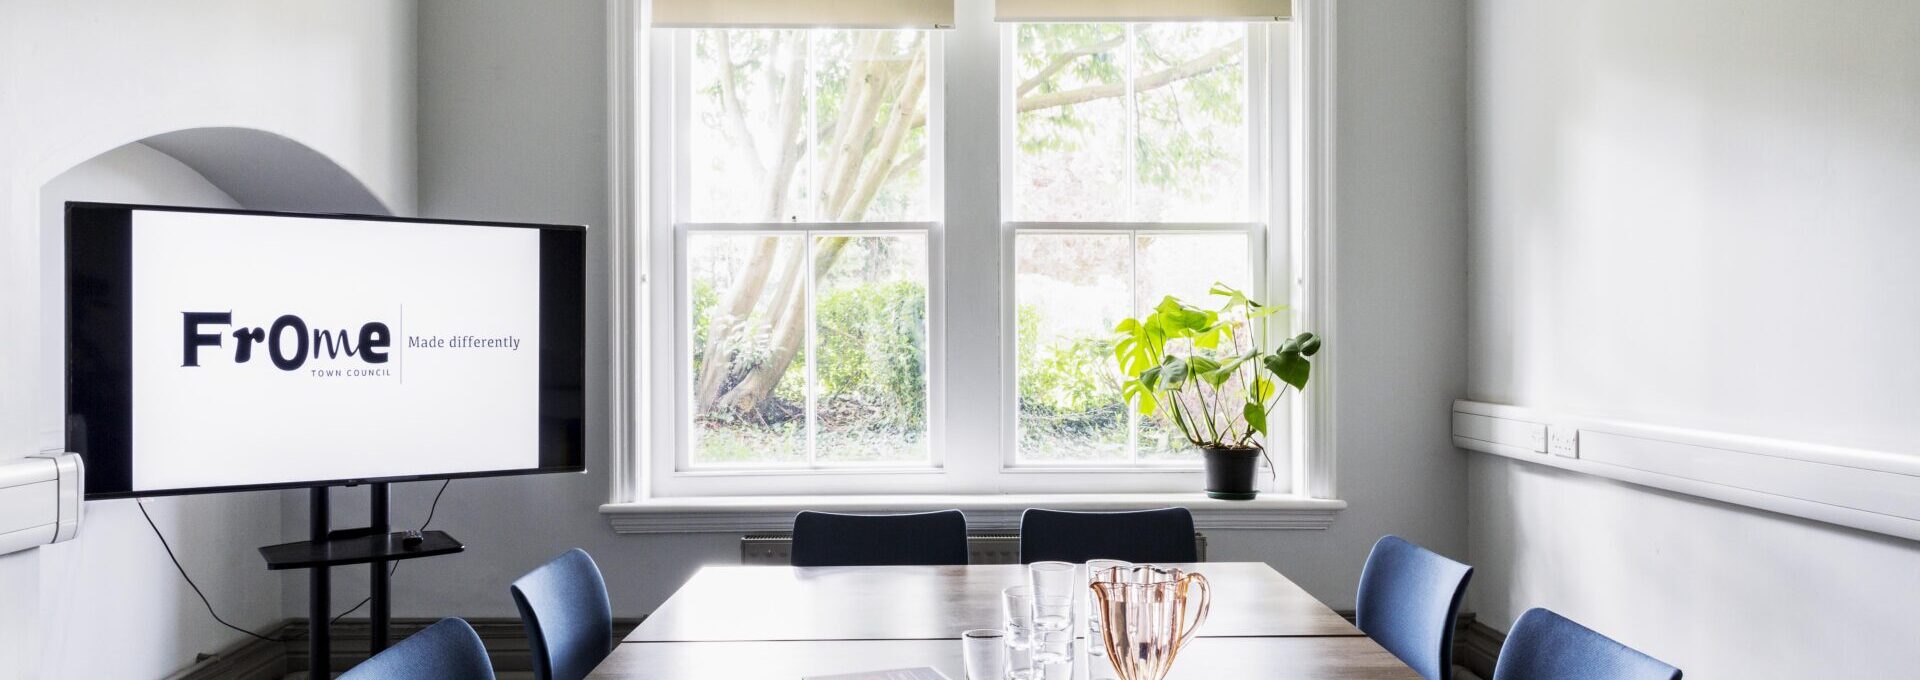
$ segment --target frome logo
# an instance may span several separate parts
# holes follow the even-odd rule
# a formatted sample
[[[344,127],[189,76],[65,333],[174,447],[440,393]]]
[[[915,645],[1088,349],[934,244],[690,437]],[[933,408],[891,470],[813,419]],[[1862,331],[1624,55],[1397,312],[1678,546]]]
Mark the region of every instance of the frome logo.
[[[387,324],[375,321],[363,323],[356,338],[350,337],[346,331],[310,330],[304,320],[294,314],[284,314],[267,327],[240,327],[229,333],[236,341],[233,358],[235,363],[248,363],[252,358],[255,344],[265,344],[271,362],[282,371],[296,371],[311,358],[338,359],[342,355],[356,357],[369,364],[381,364],[389,361],[388,350],[393,340]],[[223,336],[220,332],[203,332],[203,326],[233,326],[231,312],[183,312],[183,367],[200,367],[200,349],[204,347],[223,347]],[[290,354],[285,349],[288,339],[292,340],[293,348]]]

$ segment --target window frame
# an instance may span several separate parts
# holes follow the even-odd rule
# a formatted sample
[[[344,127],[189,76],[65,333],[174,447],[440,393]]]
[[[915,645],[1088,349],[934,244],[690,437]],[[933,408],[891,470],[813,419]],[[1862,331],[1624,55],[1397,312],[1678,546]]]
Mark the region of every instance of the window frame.
[[[664,329],[655,302],[667,281],[656,278],[663,231],[647,225],[661,223],[663,198],[672,196],[672,178],[656,169],[659,119],[672,116],[671,101],[653,92],[663,55],[662,42],[648,26],[649,3],[644,0],[609,0],[610,226],[607,241],[609,342],[606,434],[610,460],[610,502],[602,508],[622,533],[687,521],[672,518],[704,503],[699,496],[749,496],[777,492],[728,479],[664,489],[655,468],[672,436],[663,437],[656,406],[665,396],[652,389]],[[1335,206],[1337,5],[1327,0],[1297,2],[1287,47],[1270,46],[1269,55],[1285,50],[1291,63],[1261,79],[1288,118],[1265,126],[1272,146],[1284,151],[1268,158],[1270,211],[1289,216],[1286,281],[1269,276],[1266,287],[1288,293],[1301,326],[1336,335],[1332,292]],[[1324,520],[1299,523],[1278,515],[1328,512],[1346,504],[1336,500],[1333,398],[1339,352],[1331,346],[1317,358],[1314,388],[1292,400],[1292,461],[1275,461],[1291,473],[1291,484],[1269,490],[1275,501],[1238,506],[1276,515],[1272,520],[1235,520],[1282,528],[1315,528]],[[950,460],[939,470],[861,472],[855,477],[888,477],[883,490],[909,508],[916,498],[972,499],[972,494],[1050,493],[1062,490],[1061,483],[1028,484],[1028,476],[1067,480],[1073,495],[1056,498],[1137,498],[1150,505],[1165,503],[1164,496],[1139,496],[1138,472],[1109,473],[1095,468],[999,470],[1003,458],[994,457],[985,479]],[[975,221],[999,207],[947,206],[928,238],[929,253],[942,251],[941,259],[929,261],[929,286],[946,283],[948,220]],[[952,422],[963,429],[934,435],[930,449],[949,444],[980,447],[991,421],[929,412],[929,418]],[[992,25],[989,11],[963,6],[960,44],[979,44]],[[874,485],[799,484],[802,495],[767,501],[873,493]],[[971,116],[980,105],[945,105],[945,86],[931,89],[930,117],[955,111]],[[932,192],[956,186],[969,195],[992,186],[966,177],[934,183]],[[962,364],[945,355],[929,372],[930,387],[947,364],[975,373],[987,367],[975,361]],[[929,326],[944,319],[950,288],[942,295],[929,295]],[[1011,272],[1011,238],[1000,236],[1002,272]],[[971,120],[943,136],[989,133]],[[991,406],[1010,419],[1016,406],[994,394]],[[733,502],[716,498],[713,519],[731,514]],[[1176,490],[1197,495],[1193,473]],[[961,340],[978,343],[981,334],[955,330]],[[933,56],[949,62],[950,45]],[[947,164],[937,156],[930,161],[944,173]],[[1001,55],[997,29],[989,41]],[[981,80],[970,66],[962,79]],[[945,342],[947,332],[938,332],[929,342]],[[937,76],[945,80],[952,72],[941,66]],[[963,234],[962,241],[978,241],[983,237]],[[963,148],[960,156],[979,156]]]
[[[854,222],[696,222],[686,219],[692,206],[690,134],[680,134],[692,124],[690,97],[683,96],[691,78],[692,29],[647,29],[656,37],[647,83],[668,96],[656,98],[650,133],[655,148],[672,148],[666,164],[653,158],[654,190],[671,199],[653,202],[651,227],[644,231],[653,253],[652,270],[669,273],[669,286],[655,286],[646,300],[653,312],[652,346],[667,349],[649,358],[652,424],[668,426],[652,428],[653,451],[672,455],[651,455],[639,463],[655,482],[651,492],[661,496],[707,496],[855,492],[881,488],[903,488],[931,492],[944,489],[937,479],[944,469],[945,362],[944,315],[945,282],[941,216],[944,212],[945,126],[944,31],[928,31],[927,151],[929,220]],[[824,235],[921,235],[927,240],[927,460],[852,464],[816,461],[811,440],[807,464],[697,464],[693,459],[691,361],[691,289],[687,254],[691,237],[701,234],[776,235],[811,239]],[[816,349],[810,313],[806,353]],[[807,282],[809,308],[814,304],[811,276]],[[809,395],[814,388],[811,372],[816,362],[809,361]]]
[[[1203,468],[1198,460],[1182,462],[1142,461],[1137,452],[1140,417],[1129,407],[1129,461],[1020,461],[1017,350],[1017,238],[1022,234],[1125,234],[1136,243],[1139,236],[1162,234],[1244,234],[1247,238],[1248,271],[1253,294],[1262,300],[1291,300],[1288,281],[1291,239],[1270,239],[1270,231],[1288,232],[1291,223],[1286,190],[1289,164],[1287,149],[1291,63],[1286,24],[1250,23],[1246,25],[1247,171],[1247,220],[1222,222],[1036,221],[1009,219],[1015,212],[1015,160],[1009,151],[1017,138],[1018,113],[1011,97],[999,102],[999,170],[1001,230],[1001,335],[1003,363],[1001,425],[1002,433],[1001,472],[1013,474],[1095,472],[1159,477],[1158,483],[1169,488],[1192,488],[1191,479]],[[1289,489],[1292,483],[1291,454],[1293,444],[1291,417],[1275,419],[1266,449],[1273,462],[1275,490]],[[1015,73],[1019,23],[999,24],[999,95],[1011,92],[1018,82]],[[1292,392],[1277,407],[1291,413]],[[1127,26],[1129,51],[1135,30]]]

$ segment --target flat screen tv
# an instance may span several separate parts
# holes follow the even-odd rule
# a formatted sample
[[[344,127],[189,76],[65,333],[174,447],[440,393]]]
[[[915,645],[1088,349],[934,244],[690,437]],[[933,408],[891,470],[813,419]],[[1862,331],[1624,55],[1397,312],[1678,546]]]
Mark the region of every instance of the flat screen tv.
[[[584,470],[585,227],[244,211],[75,202],[66,208],[67,445],[86,460],[86,498],[100,499]]]

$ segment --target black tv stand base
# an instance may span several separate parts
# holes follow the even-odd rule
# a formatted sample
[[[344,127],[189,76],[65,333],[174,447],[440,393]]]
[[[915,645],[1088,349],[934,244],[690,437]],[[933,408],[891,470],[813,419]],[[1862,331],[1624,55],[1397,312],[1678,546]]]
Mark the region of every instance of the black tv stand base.
[[[309,618],[309,678],[327,678],[331,671],[331,588],[330,567],[370,563],[370,601],[371,653],[377,654],[389,645],[391,584],[387,564],[396,561],[463,552],[465,545],[442,531],[424,531],[417,545],[407,545],[404,532],[391,532],[389,520],[389,488],[385,482],[371,485],[371,526],[329,531],[329,488],[310,489],[310,540],[267,546],[259,548],[269,570],[310,569]]]

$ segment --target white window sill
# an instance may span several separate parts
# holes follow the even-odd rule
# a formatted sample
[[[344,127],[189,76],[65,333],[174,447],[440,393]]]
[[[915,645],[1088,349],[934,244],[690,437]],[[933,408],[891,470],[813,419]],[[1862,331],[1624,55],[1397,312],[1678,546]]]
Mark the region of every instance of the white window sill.
[[[802,510],[862,513],[932,511],[958,508],[966,513],[971,531],[1012,531],[1018,528],[1021,512],[1030,507],[1070,510],[1101,511],[1131,510],[1184,506],[1193,512],[1197,529],[1324,530],[1347,504],[1343,500],[1306,498],[1288,495],[1264,495],[1252,501],[1217,501],[1198,493],[1157,493],[1141,494],[901,495],[698,497],[657,498],[637,502],[604,504],[600,509],[618,534],[790,532],[794,514]]]

